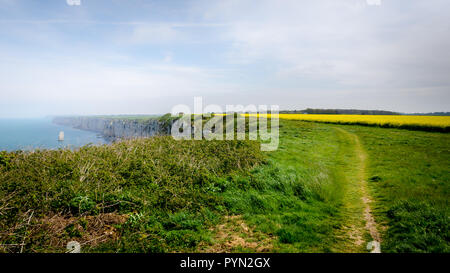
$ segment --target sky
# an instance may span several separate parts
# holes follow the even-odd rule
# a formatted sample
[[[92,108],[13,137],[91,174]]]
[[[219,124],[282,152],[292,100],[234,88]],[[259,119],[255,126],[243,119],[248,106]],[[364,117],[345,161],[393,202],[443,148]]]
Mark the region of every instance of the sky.
[[[290,0],[197,0],[193,1],[109,0],[78,0],[48,0],[0,0],[0,117],[33,117],[49,115],[140,114],[168,113],[177,103],[192,106],[195,97],[203,97],[203,104],[279,105],[280,109],[328,108],[358,109],[376,109],[410,112],[450,111],[450,0],[318,0],[312,1]]]

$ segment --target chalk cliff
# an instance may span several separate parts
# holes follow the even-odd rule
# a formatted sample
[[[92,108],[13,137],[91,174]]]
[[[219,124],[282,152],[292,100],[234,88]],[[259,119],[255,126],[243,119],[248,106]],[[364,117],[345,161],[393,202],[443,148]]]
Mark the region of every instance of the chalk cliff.
[[[120,119],[116,118],[94,117],[54,117],[53,122],[60,125],[70,126],[75,128],[97,132],[108,138],[124,138],[147,137],[158,135],[169,135],[173,121],[162,121],[157,118],[146,119],[144,120]]]

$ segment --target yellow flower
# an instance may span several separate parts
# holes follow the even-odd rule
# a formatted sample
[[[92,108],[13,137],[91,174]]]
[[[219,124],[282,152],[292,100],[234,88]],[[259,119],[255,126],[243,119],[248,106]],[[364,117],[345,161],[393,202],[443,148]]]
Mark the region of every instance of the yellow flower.
[[[420,116],[398,115],[339,115],[317,114],[278,114],[280,119],[285,119],[320,122],[344,124],[361,124],[374,125],[386,127],[433,127],[446,128],[450,127],[450,116]],[[254,116],[260,114],[246,114],[246,116]],[[266,115],[270,118],[270,113]]]

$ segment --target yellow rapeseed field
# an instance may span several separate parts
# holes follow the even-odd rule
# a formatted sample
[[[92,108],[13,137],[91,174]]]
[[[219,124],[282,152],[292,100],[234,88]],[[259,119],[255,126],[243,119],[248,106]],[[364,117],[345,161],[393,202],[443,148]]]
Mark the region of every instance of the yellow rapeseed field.
[[[416,129],[425,129],[441,131],[449,131],[450,127],[450,116],[419,116],[397,115],[340,115],[318,114],[279,114],[279,119],[287,119],[330,123],[345,124],[354,124],[371,125],[383,127],[392,127]],[[258,114],[248,114],[253,116]]]

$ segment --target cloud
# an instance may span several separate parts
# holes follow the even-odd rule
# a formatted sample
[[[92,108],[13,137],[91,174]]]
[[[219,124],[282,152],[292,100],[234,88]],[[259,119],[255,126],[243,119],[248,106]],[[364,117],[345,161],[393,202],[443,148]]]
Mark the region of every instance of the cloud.
[[[224,1],[212,6],[205,14],[205,18],[218,18],[233,25],[224,34],[226,40],[230,41],[231,47],[226,55],[230,63],[245,64],[270,61],[277,67],[276,76],[285,80],[294,77],[318,80],[330,80],[347,87],[377,86],[396,87],[446,85],[450,86],[450,79],[446,76],[450,70],[450,54],[447,49],[450,44],[450,36],[446,35],[450,27],[450,20],[438,6],[450,6],[445,2],[421,4],[411,1],[394,4],[384,3],[379,7],[370,6],[363,1],[285,1],[281,6],[272,1],[261,1],[245,16],[253,2],[245,1]],[[403,12],[405,5],[409,9],[407,15]]]
[[[0,114],[29,112],[44,113],[46,109],[56,113],[104,113],[149,112],[169,110],[173,102],[186,100],[195,95],[204,95],[208,103],[265,104],[279,104],[282,108],[327,107],[387,109],[399,111],[447,111],[450,97],[450,35],[450,20],[446,13],[450,5],[446,0],[381,1],[381,5],[368,5],[365,0],[277,1],[272,0],[250,1],[244,0],[206,1],[187,1],[180,5],[169,2],[154,3],[132,2],[85,2],[77,9],[65,5],[33,4],[17,1],[0,9]]]

